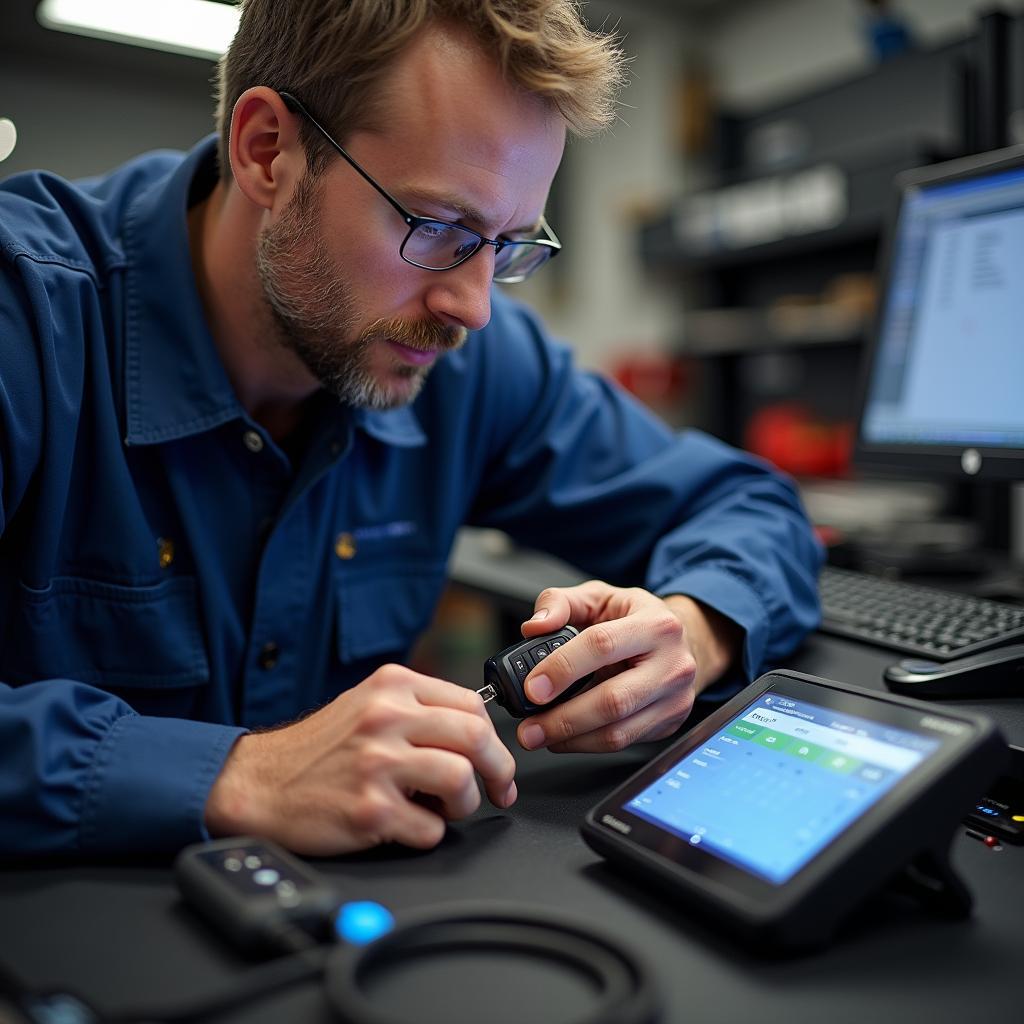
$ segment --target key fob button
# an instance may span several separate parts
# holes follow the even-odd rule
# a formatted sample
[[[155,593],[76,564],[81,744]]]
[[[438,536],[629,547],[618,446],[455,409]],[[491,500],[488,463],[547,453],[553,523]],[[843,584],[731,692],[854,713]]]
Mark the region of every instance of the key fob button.
[[[530,667],[522,654],[512,656],[511,663],[521,683],[524,680],[530,669]]]
[[[530,653],[533,658],[535,664],[539,662],[550,653],[548,645],[543,643],[534,646],[530,649]]]

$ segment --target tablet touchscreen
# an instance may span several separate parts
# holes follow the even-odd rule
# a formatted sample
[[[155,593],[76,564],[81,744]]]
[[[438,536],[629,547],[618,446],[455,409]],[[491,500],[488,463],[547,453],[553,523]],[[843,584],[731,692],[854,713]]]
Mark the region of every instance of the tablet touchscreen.
[[[922,728],[913,729],[844,712],[769,689],[623,804],[623,809],[700,849],[778,886],[789,879],[919,765],[942,747],[941,737]]]

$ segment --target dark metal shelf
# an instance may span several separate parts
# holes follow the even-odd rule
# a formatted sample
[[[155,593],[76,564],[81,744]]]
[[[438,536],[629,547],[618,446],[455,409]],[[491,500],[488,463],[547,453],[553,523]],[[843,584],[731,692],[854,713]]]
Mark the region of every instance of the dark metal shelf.
[[[713,309],[693,310],[684,314],[681,351],[692,356],[715,356],[753,354],[772,351],[842,345],[860,345],[868,332],[867,318],[838,307],[819,305],[764,310],[754,309]]]

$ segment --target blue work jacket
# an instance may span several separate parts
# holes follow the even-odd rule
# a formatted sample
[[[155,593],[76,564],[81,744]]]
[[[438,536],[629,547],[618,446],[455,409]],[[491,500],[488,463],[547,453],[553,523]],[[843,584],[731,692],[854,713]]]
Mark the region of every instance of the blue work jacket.
[[[19,174],[0,185],[0,853],[167,851],[203,837],[206,796],[234,741],[245,728],[278,724],[328,701],[387,661],[401,660],[433,615],[455,534],[463,523],[495,527],[611,581],[693,596],[731,617],[745,629],[744,672],[749,676],[788,653],[817,621],[816,575],[821,555],[792,485],[760,462],[694,430],[676,435],[608,381],[574,368],[568,349],[551,341],[532,314],[496,291],[490,324],[437,364],[414,405],[373,413],[322,400],[300,454],[281,448],[239,405],[206,324],[190,261],[185,211],[214,185],[213,137],[186,155],[164,152],[142,156],[105,177],[70,183],[48,173]]]

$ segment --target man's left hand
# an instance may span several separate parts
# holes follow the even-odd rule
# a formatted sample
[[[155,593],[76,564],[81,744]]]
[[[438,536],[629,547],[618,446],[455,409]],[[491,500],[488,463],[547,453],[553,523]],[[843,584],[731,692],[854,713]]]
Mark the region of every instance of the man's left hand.
[[[525,680],[525,692],[532,702],[545,705],[588,672],[597,673],[589,688],[568,701],[523,721],[518,728],[519,743],[528,750],[544,746],[556,752],[602,752],[620,750],[638,741],[657,740],[672,734],[688,716],[696,695],[725,672],[741,649],[742,631],[738,625],[707,606],[681,594],[662,598],[640,588],[622,589],[594,579],[574,587],[546,589],[536,599],[534,616],[521,627],[525,638],[557,630],[570,621],[581,633],[544,659]]]

